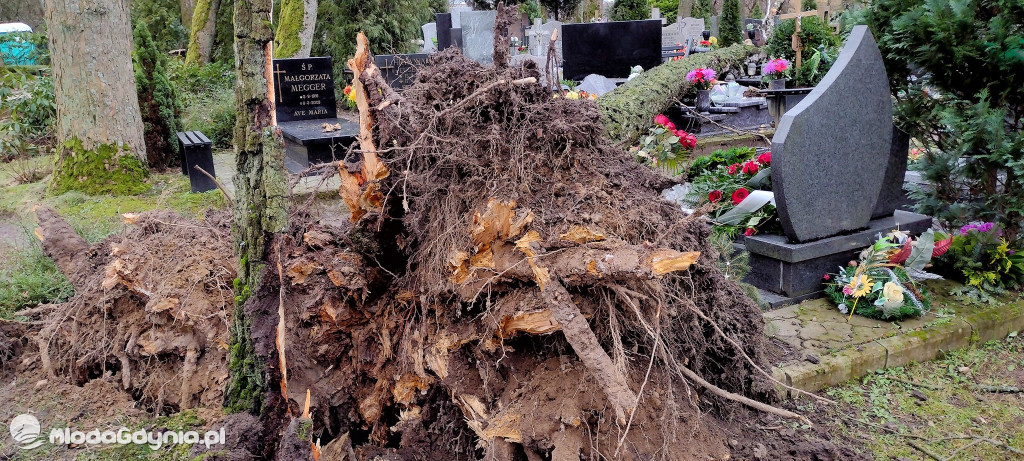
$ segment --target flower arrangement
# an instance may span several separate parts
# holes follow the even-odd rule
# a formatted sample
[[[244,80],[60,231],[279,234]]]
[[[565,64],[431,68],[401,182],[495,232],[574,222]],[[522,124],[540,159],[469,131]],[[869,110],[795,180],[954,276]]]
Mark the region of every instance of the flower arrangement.
[[[768,61],[762,68],[762,72],[767,79],[775,79],[784,78],[787,72],[790,68],[790,62],[783,58],[779,58]]]
[[[1009,242],[1002,237],[1002,229],[993,222],[972,222],[960,228],[956,234],[950,237],[949,251],[936,261],[936,265],[953,277],[959,278],[969,286],[984,290],[995,291],[1010,288],[1016,288],[1024,285],[1024,255],[1009,248]]]
[[[675,176],[681,173],[681,160],[688,158],[686,154],[696,146],[696,136],[679,129],[664,114],[660,114],[654,118],[654,126],[650,129],[648,134],[642,141],[641,146],[634,146],[630,150],[638,161],[660,168]]]
[[[357,108],[356,101],[356,96],[354,91],[351,85],[349,85],[344,88],[343,93],[345,96],[345,107],[350,110],[354,110]]]
[[[557,99],[557,98],[564,97],[565,99],[576,100],[596,100],[598,95],[589,93],[585,91],[568,90],[561,93],[555,93],[553,97]]]
[[[941,242],[937,245],[933,231],[929,230],[916,239],[900,231],[894,231],[880,239],[861,253],[858,261],[852,261],[845,267],[840,267],[837,273],[823,275],[826,282],[825,293],[836,305],[840,312],[851,316],[855,313],[871,318],[883,320],[897,320],[922,314],[930,309],[930,298],[926,289],[915,282],[911,274],[924,268],[933,258],[945,252],[948,245]]]
[[[708,213],[715,225],[715,231],[735,237],[740,233],[749,236],[761,232],[777,232],[781,230],[777,217],[776,209],[767,200],[738,208],[754,192],[764,190],[771,191],[771,152],[764,152],[756,156],[755,148],[734,148],[727,151],[717,151],[708,158],[698,158],[691,168],[692,185],[686,200],[693,207],[710,206],[713,210]]]
[[[698,68],[689,72],[686,77],[687,81],[694,85],[697,90],[710,90],[716,77],[716,73],[713,69],[707,68]]]
[[[711,47],[711,45],[712,45],[710,40],[701,40],[698,44],[702,47]]]

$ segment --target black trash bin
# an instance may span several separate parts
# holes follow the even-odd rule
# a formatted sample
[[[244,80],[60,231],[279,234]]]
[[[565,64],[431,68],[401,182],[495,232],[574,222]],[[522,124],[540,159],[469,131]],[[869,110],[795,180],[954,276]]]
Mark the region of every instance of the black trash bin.
[[[181,154],[182,168],[182,173],[188,175],[192,193],[211,191],[217,187],[215,182],[194,167],[198,166],[214,177],[216,176],[213,162],[211,141],[199,131],[188,131],[186,132],[177,132]]]

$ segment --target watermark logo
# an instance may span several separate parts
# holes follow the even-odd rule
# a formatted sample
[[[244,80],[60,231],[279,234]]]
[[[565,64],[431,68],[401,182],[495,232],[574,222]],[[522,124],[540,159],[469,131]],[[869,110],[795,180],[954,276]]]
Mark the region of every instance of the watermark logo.
[[[223,445],[225,441],[225,431],[223,427],[216,431],[208,431],[203,434],[197,431],[149,431],[144,429],[134,430],[124,427],[114,430],[101,431],[96,429],[86,432],[68,428],[52,428],[48,435],[48,442],[53,445],[99,445],[126,444],[147,445],[155,451],[166,445],[189,444],[187,445],[202,444],[209,448],[214,445]],[[27,414],[19,414],[10,423],[10,434],[23,450],[33,449],[42,445],[47,438],[41,437],[41,427],[37,418]]]
[[[37,418],[28,414],[19,414],[10,422],[9,429],[11,434],[15,441],[19,444],[21,449],[33,449],[41,445],[44,441],[40,439],[41,426]]]

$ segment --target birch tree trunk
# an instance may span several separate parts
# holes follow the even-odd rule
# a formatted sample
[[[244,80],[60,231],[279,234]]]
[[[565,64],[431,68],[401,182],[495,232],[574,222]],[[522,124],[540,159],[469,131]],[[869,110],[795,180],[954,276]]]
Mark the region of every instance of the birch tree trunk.
[[[149,187],[144,183],[147,172],[143,122],[141,118],[131,54],[133,49],[128,0],[47,0],[45,6],[57,114],[56,131],[58,143],[56,166],[51,186],[59,193],[69,190],[80,190],[90,194],[113,193],[137,193]]]
[[[185,61],[186,65],[204,65],[210,62],[216,31],[216,20],[221,0],[196,0],[192,21],[188,46]]]
[[[276,58],[300,58],[309,57],[317,18],[318,0],[282,0],[280,18],[275,38],[275,46],[274,53]]]
[[[235,91],[237,118],[234,133],[237,173],[234,179],[236,194],[234,233],[240,259],[240,269],[236,287],[236,307],[231,329],[230,366],[231,381],[226,393],[225,404],[229,411],[260,412],[269,385],[268,370],[264,369],[266,359],[260,358],[250,335],[252,316],[246,301],[259,290],[263,271],[271,263],[267,261],[273,234],[283,230],[287,222],[285,199],[287,195],[281,139],[270,125],[272,105],[267,96],[268,87],[266,73],[270,63],[270,49],[274,34],[269,18],[272,5],[272,0],[251,0],[234,2],[235,57],[236,79]],[[260,301],[254,295],[253,302]]]

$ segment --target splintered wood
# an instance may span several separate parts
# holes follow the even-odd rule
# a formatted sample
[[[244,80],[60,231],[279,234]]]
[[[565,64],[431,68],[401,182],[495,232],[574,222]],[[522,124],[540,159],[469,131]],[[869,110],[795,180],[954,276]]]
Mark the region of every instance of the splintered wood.
[[[389,176],[389,169],[380,161],[372,136],[374,121],[365,87],[362,83],[360,77],[373,75],[380,72],[371,60],[368,41],[361,31],[357,37],[357,48],[355,56],[346,63],[354,75],[352,90],[355,94],[355,100],[359,113],[359,145],[362,156],[361,168],[356,171],[350,171],[343,162],[339,162],[339,173],[341,180],[340,195],[350,210],[352,222],[356,222],[369,212],[378,212],[382,209],[384,197],[380,190],[379,181]]]
[[[644,245],[632,245],[609,237],[600,229],[576,225],[548,242],[537,230],[527,230],[535,216],[531,210],[517,207],[515,201],[504,201],[491,198],[483,210],[477,210],[470,220],[468,232],[473,248],[454,251],[449,259],[450,281],[459,287],[464,299],[471,300],[486,287],[499,291],[501,280],[533,281],[539,288],[544,308],[517,312],[502,318],[495,334],[501,340],[519,333],[546,334],[561,330],[578,356],[604,390],[616,413],[616,419],[623,425],[636,406],[636,395],[602,346],[564,284],[575,286],[593,285],[604,280],[650,280],[687,269],[699,259],[700,252],[682,252],[666,248],[650,248]],[[486,420],[486,412],[476,408],[464,395],[460,404],[477,434],[492,436],[473,426],[477,420]],[[507,440],[514,441],[514,436],[506,435]]]

